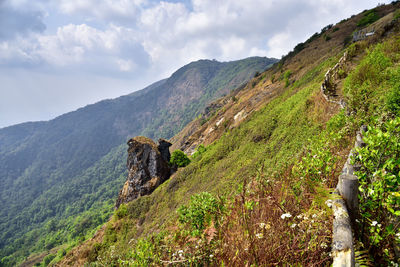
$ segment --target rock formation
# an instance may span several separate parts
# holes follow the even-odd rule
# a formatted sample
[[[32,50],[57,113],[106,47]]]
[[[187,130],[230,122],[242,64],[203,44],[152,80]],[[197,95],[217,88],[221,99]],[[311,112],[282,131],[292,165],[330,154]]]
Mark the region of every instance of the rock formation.
[[[160,139],[158,147],[151,139],[140,136],[129,140],[127,144],[129,145],[128,152],[127,166],[129,171],[127,180],[121,190],[120,190],[118,198],[116,202],[116,209],[123,203],[126,203],[135,199],[142,195],[147,195],[153,192],[160,184],[170,178],[171,170],[168,164],[170,156],[169,148],[172,144],[163,139]]]

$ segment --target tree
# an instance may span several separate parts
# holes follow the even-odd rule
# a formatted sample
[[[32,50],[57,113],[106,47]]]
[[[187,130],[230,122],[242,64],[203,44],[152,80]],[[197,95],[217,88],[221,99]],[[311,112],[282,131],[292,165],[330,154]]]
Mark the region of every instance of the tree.
[[[170,163],[171,165],[179,167],[183,167],[187,166],[190,162],[190,160],[183,151],[182,151],[178,149],[173,152],[171,156]]]

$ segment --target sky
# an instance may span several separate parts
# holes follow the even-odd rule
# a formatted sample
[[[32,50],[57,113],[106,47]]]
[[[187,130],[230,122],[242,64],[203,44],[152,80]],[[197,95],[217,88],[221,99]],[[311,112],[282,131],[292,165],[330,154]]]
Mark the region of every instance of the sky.
[[[219,61],[229,61],[254,56],[263,56],[279,58],[291,51],[296,44],[304,41],[328,24],[334,24],[362,11],[390,1],[355,0],[174,0],[166,1],[142,0],[0,0],[0,128],[27,121],[48,120],[62,114],[103,99],[114,98],[140,89],[170,75],[184,65],[199,59],[215,59]]]

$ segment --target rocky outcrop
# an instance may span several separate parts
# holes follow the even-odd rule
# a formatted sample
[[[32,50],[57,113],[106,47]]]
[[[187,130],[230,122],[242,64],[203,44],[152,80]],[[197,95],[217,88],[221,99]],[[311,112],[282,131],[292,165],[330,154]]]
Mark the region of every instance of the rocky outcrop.
[[[128,152],[127,166],[129,171],[127,180],[119,193],[116,203],[116,209],[123,203],[129,202],[143,195],[147,195],[151,193],[161,184],[169,178],[171,174],[171,170],[168,164],[170,156],[169,148],[172,144],[163,139],[160,139],[158,147],[151,139],[140,136],[129,140],[127,144],[129,145]]]

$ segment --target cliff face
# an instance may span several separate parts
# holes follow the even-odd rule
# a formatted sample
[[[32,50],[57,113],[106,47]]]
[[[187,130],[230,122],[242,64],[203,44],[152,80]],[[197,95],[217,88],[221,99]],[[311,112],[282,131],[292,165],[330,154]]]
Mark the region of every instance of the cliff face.
[[[133,200],[142,195],[147,195],[154,191],[158,186],[169,178],[171,173],[171,168],[167,165],[170,157],[169,147],[172,143],[160,138],[158,147],[151,139],[140,136],[129,140],[127,144],[129,145],[128,152],[127,166],[129,171],[127,180],[120,192],[116,204],[117,209],[122,203],[126,203]]]

